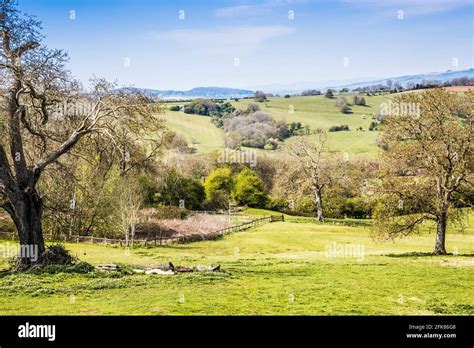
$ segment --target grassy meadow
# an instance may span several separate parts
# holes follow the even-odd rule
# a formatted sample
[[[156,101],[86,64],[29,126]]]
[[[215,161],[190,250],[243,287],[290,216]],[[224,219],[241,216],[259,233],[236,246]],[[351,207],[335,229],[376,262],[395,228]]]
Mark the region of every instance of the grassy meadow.
[[[94,265],[113,262],[131,266],[161,264],[170,261],[175,265],[221,265],[222,272],[179,273],[174,275],[152,275],[117,273],[97,273],[79,274],[67,273],[45,274],[24,273],[16,274],[0,273],[0,315],[261,315],[474,315],[474,221],[472,213],[469,225],[462,231],[450,229],[447,236],[447,251],[456,255],[434,256],[428,254],[433,250],[435,236],[432,229],[425,229],[421,234],[387,244],[377,243],[369,237],[370,227],[361,225],[357,227],[344,226],[342,220],[322,224],[315,223],[309,218],[290,217],[283,222],[269,223],[254,229],[228,235],[218,240],[151,248],[136,248],[128,253],[121,247],[85,244],[65,244],[77,257]],[[358,247],[358,253],[343,253],[331,252],[342,246]],[[0,246],[6,248],[16,242],[3,240]],[[0,268],[7,268],[7,262],[3,258]],[[253,211],[254,215],[265,211]]]
[[[267,112],[277,120],[285,119],[287,123],[300,122],[304,125],[309,125],[312,130],[319,128],[327,131],[331,126],[343,125],[347,124],[351,131],[332,132],[328,134],[328,146],[331,151],[369,157],[375,157],[379,149],[375,143],[379,132],[367,130],[372,120],[372,116],[376,115],[382,103],[386,101],[393,96],[365,96],[367,106],[351,105],[352,113],[343,115],[335,105],[336,98],[329,99],[322,96],[296,96],[289,98],[271,97],[268,102],[258,104],[262,110]],[[167,108],[164,118],[171,129],[184,136],[190,143],[194,138],[197,142],[196,147],[198,153],[206,153],[223,148],[223,131],[212,124],[210,117],[173,112]],[[256,102],[252,99],[242,99],[237,102],[231,101],[236,108],[246,108],[248,104]],[[351,104],[353,94],[348,93],[344,95]],[[363,127],[363,131],[356,131],[358,127]],[[263,151],[269,153],[272,151]]]

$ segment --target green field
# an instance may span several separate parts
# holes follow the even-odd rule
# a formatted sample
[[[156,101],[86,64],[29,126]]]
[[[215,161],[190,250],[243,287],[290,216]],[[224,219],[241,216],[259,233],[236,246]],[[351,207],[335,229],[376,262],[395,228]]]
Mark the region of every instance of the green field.
[[[351,114],[342,114],[335,105],[336,99],[329,99],[322,96],[312,96],[308,97],[270,98],[269,102],[259,104],[262,110],[269,112],[277,120],[284,119],[287,123],[300,122],[304,125],[309,125],[313,130],[319,128],[327,130],[332,126],[347,124],[351,131],[335,132],[329,133],[328,144],[330,151],[374,157],[378,152],[376,141],[379,132],[367,131],[373,116],[377,114],[381,104],[387,100],[389,96],[377,96],[365,97],[368,106],[359,106],[353,105]],[[209,117],[173,112],[168,110],[165,115],[168,126],[175,131],[185,136],[188,141],[196,139],[198,143],[196,147],[198,151],[204,153],[223,148],[223,132],[212,124]],[[231,101],[236,108],[244,108],[251,103],[255,103],[254,99],[244,99],[237,102]],[[352,94],[346,94],[347,101],[352,103]],[[364,131],[357,131],[357,127],[362,127]]]
[[[219,240],[152,248],[136,248],[128,255],[119,247],[84,244],[66,244],[80,259],[96,264],[112,262],[133,265],[150,265],[171,261],[176,265],[221,265],[222,272],[181,273],[173,275],[126,275],[111,273],[72,274],[68,273],[46,274],[16,274],[0,273],[0,315],[49,315],[53,314],[78,315],[273,315],[405,315],[474,314],[474,234],[471,214],[471,224],[463,233],[448,231],[447,250],[457,255],[430,256],[434,243],[434,234],[428,232],[388,244],[378,244],[369,238],[369,227],[350,227],[328,223],[324,225],[313,223],[309,218],[291,218],[284,222],[270,223],[255,229],[229,235]],[[363,254],[329,255],[327,249],[344,245],[363,247]],[[2,248],[13,242],[0,241]],[[0,268],[8,266],[4,260]]]
[[[164,116],[167,126],[179,134],[183,135],[189,143],[195,142],[195,147],[198,153],[208,153],[212,151],[224,148],[223,133],[222,131],[211,123],[211,118],[206,116],[185,114],[180,112],[167,111]]]

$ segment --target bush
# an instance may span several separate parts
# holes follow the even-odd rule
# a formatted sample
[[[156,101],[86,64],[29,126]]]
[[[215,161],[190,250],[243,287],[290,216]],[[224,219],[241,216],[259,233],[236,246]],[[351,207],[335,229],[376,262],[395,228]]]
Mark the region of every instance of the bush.
[[[142,175],[138,177],[138,182],[140,187],[144,194],[144,203],[143,201],[144,206],[152,206],[157,203],[156,198],[156,196],[158,192],[158,186],[155,181],[144,175]]]
[[[362,198],[358,197],[352,197],[354,198],[349,198],[345,200],[341,213],[345,216],[352,218],[356,218],[359,219],[363,218],[367,218],[371,216],[372,210],[371,206]]]
[[[351,110],[349,106],[346,104],[342,105],[341,104],[340,109],[341,113],[348,114],[349,114]]]
[[[332,90],[330,89],[328,89],[325,94],[325,97],[328,98],[334,98],[334,95]]]
[[[169,108],[171,112],[172,111],[180,111],[180,109],[181,109],[179,105],[174,105]]]
[[[364,106],[366,105],[366,101],[364,97],[360,97],[355,95],[353,97],[353,103],[356,105]]]
[[[333,126],[329,128],[329,132],[347,131],[349,131],[350,130],[348,125],[342,125],[340,126]]]
[[[313,90],[309,89],[311,90],[306,90],[301,93],[301,96],[314,96],[323,94],[320,92],[322,91],[316,90],[313,89]]]
[[[235,178],[235,186],[232,195],[233,199],[240,204],[247,205],[251,207],[264,207],[267,201],[267,197],[264,191],[264,183],[258,176],[255,172],[245,167]]]
[[[285,198],[279,197],[270,197],[267,201],[266,209],[272,210],[275,211],[283,211],[288,209],[288,202]]]
[[[377,130],[378,126],[378,123],[374,121],[372,121],[368,129],[370,130],[368,131],[372,131]]]
[[[338,96],[336,103],[336,107],[340,107],[344,105],[347,105],[348,104],[347,99],[343,96]]]
[[[224,129],[228,135],[225,137],[228,138],[231,134],[233,139],[238,139],[238,145],[240,145],[257,148],[263,148],[270,138],[279,138],[277,124],[271,116],[264,112],[260,111],[246,116],[239,116],[227,119],[224,122]],[[236,141],[226,140],[226,142],[233,143]]]
[[[176,169],[171,169],[165,173],[159,186],[158,187],[158,192],[156,196],[156,202],[163,205],[170,205],[179,206],[180,200],[184,200],[185,207],[192,210],[200,208],[205,198],[205,192],[203,184],[198,180],[180,175]]]
[[[37,263],[43,266],[52,265],[72,265],[75,263],[76,259],[63,245],[59,244],[55,244],[47,247],[45,251],[41,255]]]
[[[234,185],[232,178],[232,173],[230,168],[217,168],[209,174],[205,182],[206,204],[213,208],[227,208],[231,197],[231,193],[233,189]]]
[[[264,102],[268,100],[267,97],[267,95],[262,91],[257,91],[254,96],[255,100],[259,102]]]
[[[89,273],[94,271],[94,266],[93,266],[87,262],[81,261],[69,266],[67,266],[55,264],[48,265],[43,268],[42,271],[43,272],[51,274],[62,273],[78,273],[82,274]]]

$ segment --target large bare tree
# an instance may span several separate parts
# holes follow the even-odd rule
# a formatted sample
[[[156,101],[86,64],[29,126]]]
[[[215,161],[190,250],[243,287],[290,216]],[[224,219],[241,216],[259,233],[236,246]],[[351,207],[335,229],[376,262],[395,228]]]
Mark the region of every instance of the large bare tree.
[[[430,91],[401,94],[386,107],[386,117],[382,128],[383,142],[388,145],[388,150],[384,153],[380,176],[379,197],[380,201],[375,214],[375,231],[379,236],[392,238],[407,235],[415,231],[425,220],[433,221],[436,225],[436,240],[434,254],[446,254],[446,229],[449,221],[460,217],[460,207],[466,205],[465,195],[472,186],[474,163],[473,149],[474,139],[473,117],[474,113],[474,93],[459,94],[440,89]]]
[[[49,49],[41,44],[40,23],[17,9],[15,2],[5,0],[0,5],[0,86],[1,92],[0,137],[0,207],[9,213],[18,231],[20,244],[37,247],[40,254],[45,250],[42,228],[43,206],[43,197],[38,188],[38,182],[49,167],[60,163],[61,158],[74,154],[74,150],[81,139],[106,142],[112,145],[121,156],[122,173],[134,166],[131,155],[134,147],[143,144],[152,138],[153,130],[159,130],[161,123],[156,117],[155,106],[149,99],[138,93],[118,93],[114,85],[100,79],[91,80],[92,87],[86,92],[70,75],[66,69],[67,55],[60,50]],[[159,145],[147,146],[150,157],[155,152]],[[22,262],[29,265],[30,259],[24,258]]]
[[[326,189],[336,178],[336,167],[340,163],[330,156],[329,152],[326,145],[327,135],[323,130],[316,133],[316,139],[314,140],[304,136],[300,136],[294,137],[287,142],[285,148],[287,153],[297,161],[305,180],[309,181],[311,186],[316,207],[316,217],[319,222],[324,222],[323,196]]]

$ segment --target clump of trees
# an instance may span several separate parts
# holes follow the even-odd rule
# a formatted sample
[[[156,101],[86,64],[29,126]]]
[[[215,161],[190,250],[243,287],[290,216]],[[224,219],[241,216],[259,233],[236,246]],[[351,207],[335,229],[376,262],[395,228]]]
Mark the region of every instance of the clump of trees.
[[[254,95],[254,97],[255,101],[260,102],[264,102],[268,101],[268,99],[267,94],[262,91],[256,91]]]
[[[312,89],[308,89],[310,90],[306,90],[301,93],[301,96],[315,96],[320,95],[322,94],[320,90]]]
[[[325,95],[325,97],[330,99],[334,98],[334,93],[332,89],[328,89],[325,93],[324,97]]]
[[[356,105],[362,106],[366,106],[366,101],[364,97],[363,96],[359,96],[355,95],[353,97],[353,104]]]
[[[265,207],[268,198],[263,180],[258,176],[256,172],[246,167],[238,171],[234,171],[229,167],[224,167],[213,170],[206,179],[205,185],[206,199],[206,207],[216,209],[229,209],[231,202],[252,207]]]
[[[350,129],[348,125],[342,125],[338,126],[333,126],[329,128],[329,132],[347,131],[350,131]]]
[[[279,124],[267,113],[260,111],[254,113],[247,116],[238,116],[231,118],[225,120],[223,127],[226,133],[225,140],[226,146],[233,148],[237,148],[241,146],[245,146],[259,148],[263,148],[267,143],[269,139],[278,139],[281,127],[286,127],[286,124]]]
[[[263,181],[255,172],[248,168],[244,168],[240,173],[236,175],[235,180],[234,187],[232,191],[232,197],[238,204],[245,205],[251,207],[265,207],[268,197],[264,190],[264,185]]]
[[[345,96],[338,96],[335,106],[339,108],[339,109],[342,113],[347,114],[351,112],[351,109]]]
[[[227,102],[218,101],[218,102],[208,99],[195,99],[190,103],[184,106],[183,111],[184,113],[201,115],[215,117],[223,117],[224,115],[233,113],[235,110],[231,103]],[[176,106],[178,107],[178,111],[180,110],[180,106]]]
[[[265,112],[261,111],[251,112],[258,109],[254,105],[250,104],[245,111],[239,110],[235,114],[239,116],[230,117],[224,120],[223,124],[223,128],[226,133],[224,139],[227,147],[236,149],[242,146],[272,150],[277,148],[281,142],[290,137],[299,134],[303,131],[303,126],[298,122],[294,122],[289,125],[283,120],[275,121],[272,116]]]

